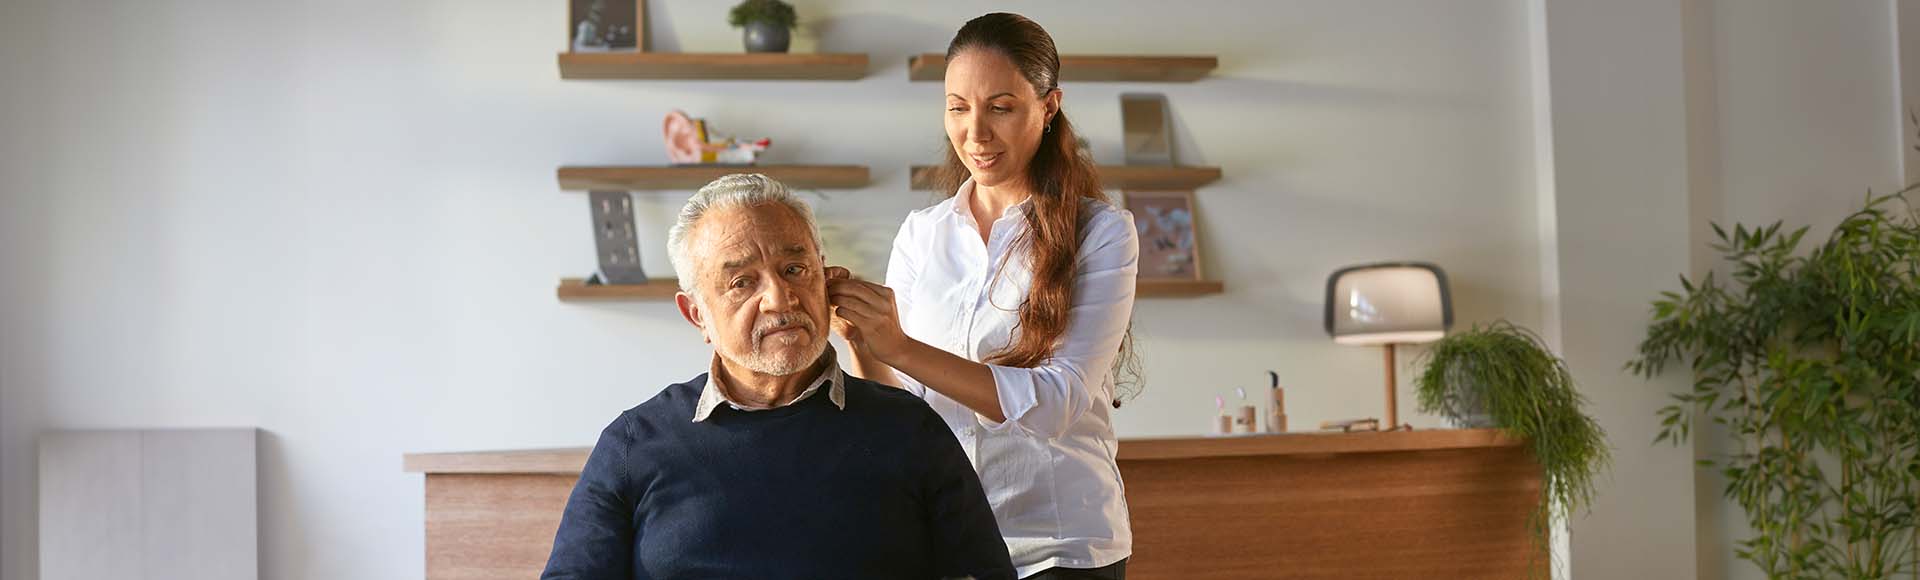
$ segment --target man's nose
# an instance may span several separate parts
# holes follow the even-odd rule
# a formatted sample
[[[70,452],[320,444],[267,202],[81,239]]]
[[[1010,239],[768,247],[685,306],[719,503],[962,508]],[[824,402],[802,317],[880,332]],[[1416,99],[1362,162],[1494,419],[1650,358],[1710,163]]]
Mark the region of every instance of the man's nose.
[[[763,311],[774,312],[782,312],[792,310],[793,306],[797,304],[797,294],[792,282],[782,277],[775,277],[767,287],[767,291],[763,297],[762,303]]]

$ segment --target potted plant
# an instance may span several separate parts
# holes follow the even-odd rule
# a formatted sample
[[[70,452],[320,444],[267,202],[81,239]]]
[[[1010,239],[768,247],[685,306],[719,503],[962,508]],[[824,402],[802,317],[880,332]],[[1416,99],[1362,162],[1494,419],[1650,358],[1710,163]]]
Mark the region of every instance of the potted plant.
[[[1581,410],[1586,401],[1579,393],[1563,360],[1553,354],[1534,333],[1502,320],[1486,326],[1448,336],[1434,343],[1420,359],[1427,365],[1415,382],[1419,410],[1440,414],[1459,424],[1488,425],[1526,443],[1542,471],[1543,494],[1530,520],[1536,541],[1545,547],[1551,522],[1590,507],[1595,493],[1595,477],[1609,465],[1610,457],[1603,429]]]
[[[1755,536],[1739,541],[1736,554],[1772,578],[1881,578],[1920,572],[1920,534],[1915,518],[1920,507],[1920,219],[1904,197],[1912,186],[1894,195],[1868,199],[1864,207],[1841,222],[1822,243],[1803,252],[1800,246],[1806,227],[1783,234],[1780,223],[1758,228],[1735,225],[1731,234],[1715,223],[1715,249],[1725,257],[1724,267],[1697,280],[1680,279],[1680,292],[1665,292],[1652,306],[1653,321],[1630,369],[1646,378],[1661,374],[1669,362],[1685,364],[1694,384],[1659,412],[1663,426],[1654,441],[1685,442],[1702,419],[1719,428],[1709,433],[1738,442],[1734,452],[1702,461],[1704,467],[1717,467],[1726,479],[1723,495],[1741,506]]]
[[[793,6],[780,0],[745,0],[731,9],[728,22],[734,27],[744,29],[745,48],[749,52],[781,53],[789,50],[792,29],[796,26],[797,16]]]

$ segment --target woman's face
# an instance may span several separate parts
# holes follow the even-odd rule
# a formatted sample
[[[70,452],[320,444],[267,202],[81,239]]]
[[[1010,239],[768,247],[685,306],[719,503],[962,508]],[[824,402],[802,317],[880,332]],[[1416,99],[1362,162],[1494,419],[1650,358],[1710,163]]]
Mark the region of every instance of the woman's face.
[[[946,103],[945,128],[950,144],[978,186],[1022,185],[1027,168],[1039,146],[1045,127],[1059,107],[1061,91],[1055,90],[1041,96],[1006,56],[992,50],[969,50],[959,54],[948,63],[945,76]]]

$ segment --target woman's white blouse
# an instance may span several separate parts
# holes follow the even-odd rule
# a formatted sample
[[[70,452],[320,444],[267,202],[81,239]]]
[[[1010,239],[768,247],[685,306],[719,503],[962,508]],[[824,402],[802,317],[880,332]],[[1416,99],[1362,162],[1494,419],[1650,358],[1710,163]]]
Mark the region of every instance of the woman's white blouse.
[[[1130,555],[1131,533],[1121,479],[1114,459],[1117,443],[1111,424],[1113,381],[1110,371],[1132,315],[1139,248],[1132,215],[1109,204],[1088,200],[1082,209],[1087,220],[1076,263],[1068,326],[1052,357],[1032,369],[990,365],[1006,422],[997,424],[902,373],[897,373],[905,388],[924,398],[949,424],[978,472],[1020,577],[1052,567],[1093,568],[1110,564]],[[1033,277],[1025,253],[1008,259],[1013,243],[1027,226],[1022,212],[1031,199],[1009,208],[992,224],[989,239],[983,244],[968,205],[974,187],[968,182],[950,199],[908,215],[894,243],[885,283],[894,291],[904,331],[914,339],[978,362],[1008,346],[1016,329],[1019,309]]]

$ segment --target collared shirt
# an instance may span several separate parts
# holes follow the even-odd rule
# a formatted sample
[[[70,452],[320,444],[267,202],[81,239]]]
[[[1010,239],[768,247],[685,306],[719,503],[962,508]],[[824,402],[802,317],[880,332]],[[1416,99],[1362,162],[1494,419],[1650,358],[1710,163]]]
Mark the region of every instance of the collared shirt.
[[[823,384],[829,385],[828,397],[837,409],[845,410],[844,377],[833,349],[829,347],[822,356],[827,363],[820,375],[812,381],[810,385],[792,400],[769,407],[752,406],[735,401],[725,393],[729,390],[722,384],[721,360],[717,353],[710,362],[709,378],[696,404],[692,422],[702,422],[710,417],[714,409],[723,403],[737,410],[750,412],[782,407],[803,401],[820,389]]]
[[[1051,567],[1098,568],[1131,555],[1131,534],[1121,479],[1114,459],[1117,442],[1111,423],[1113,380],[1110,371],[1131,318],[1138,265],[1138,237],[1131,214],[1109,204],[1083,201],[1084,237],[1077,253],[1067,330],[1050,358],[1032,369],[989,364],[1006,422],[996,423],[899,372],[906,389],[926,399],[954,432],[980,476],[1020,577]],[[1014,242],[1028,226],[1022,212],[1031,199],[1010,207],[994,221],[984,244],[968,204],[974,188],[970,180],[950,199],[910,214],[898,232],[887,273],[887,285],[894,291],[904,331],[917,340],[977,362],[1005,348],[1015,336],[1019,307],[1031,288],[1032,272],[1026,254],[1014,255]]]

